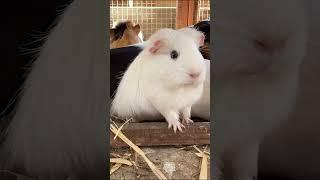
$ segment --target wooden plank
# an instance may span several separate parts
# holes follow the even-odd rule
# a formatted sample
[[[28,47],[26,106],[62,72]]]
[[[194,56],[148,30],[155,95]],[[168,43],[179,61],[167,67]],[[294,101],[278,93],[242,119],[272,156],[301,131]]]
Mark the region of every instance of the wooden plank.
[[[165,122],[145,122],[141,123],[130,123],[125,125],[122,130],[123,134],[129,138],[132,142],[139,146],[150,146],[173,145],[205,145],[210,144],[210,122],[196,122],[189,126],[188,126],[181,132],[174,133],[173,129],[168,129],[168,124]],[[114,141],[114,135],[110,130],[110,142],[112,147],[128,147],[121,139],[117,138]]]
[[[182,0],[181,2],[181,0],[177,2],[176,20],[176,29],[182,28],[188,26],[188,18],[189,4],[189,0]]]
[[[183,1],[178,1],[177,5],[176,20],[176,27],[177,29],[192,25],[195,23],[196,23],[198,6],[198,0],[181,0]]]
[[[190,0],[189,3],[188,18],[188,26],[195,24],[197,20],[198,4],[198,0]]]

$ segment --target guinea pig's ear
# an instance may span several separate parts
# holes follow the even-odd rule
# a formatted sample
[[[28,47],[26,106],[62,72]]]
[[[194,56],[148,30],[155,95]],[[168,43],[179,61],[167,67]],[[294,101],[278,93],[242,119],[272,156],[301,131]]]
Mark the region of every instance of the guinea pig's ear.
[[[199,46],[203,46],[204,44],[205,39],[205,35],[202,33],[198,36],[200,36],[199,39]]]
[[[198,29],[188,27],[187,28],[183,28],[178,30],[178,31],[183,33],[189,37],[192,37],[195,41],[196,43],[199,47],[204,45],[205,36],[202,32],[197,30]]]
[[[133,29],[133,30],[137,36],[140,32],[140,25],[138,24],[134,26]]]
[[[152,54],[156,54],[160,52],[159,50],[165,45],[163,40],[159,39],[151,42],[150,42],[151,44],[149,50],[150,53]]]
[[[133,29],[133,23],[131,21],[127,20],[126,23],[127,30],[128,29]]]
[[[148,42],[149,42],[148,49],[151,54],[163,54],[168,53],[169,50],[172,42],[171,42],[170,38],[171,40],[175,35],[176,31],[175,31],[171,29],[164,29],[166,28],[158,30],[156,33],[155,33],[150,36]]]

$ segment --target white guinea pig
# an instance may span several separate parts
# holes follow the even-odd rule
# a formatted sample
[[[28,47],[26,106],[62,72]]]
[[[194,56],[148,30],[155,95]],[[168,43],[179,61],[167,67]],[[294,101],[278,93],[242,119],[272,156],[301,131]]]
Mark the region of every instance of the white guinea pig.
[[[215,55],[215,62],[212,69],[214,78],[214,104],[213,113],[215,137],[215,146],[216,158],[222,159],[224,179],[250,180],[257,175],[258,152],[261,139],[288,118],[289,114],[295,105],[299,73],[299,67],[305,55],[306,43],[308,28],[306,14],[303,3],[298,0],[285,0],[281,1],[273,0],[260,2],[252,0],[246,0],[239,2],[224,0],[219,2],[217,17],[220,16],[215,23],[215,33],[214,42],[219,45],[214,49]]]
[[[198,48],[204,43],[204,35],[195,29],[191,28],[184,28],[178,30],[166,29],[162,29],[152,35],[146,43],[145,48],[130,65],[121,80],[112,103],[111,110],[111,114],[121,118],[135,117],[137,119],[157,119],[164,117],[168,123],[168,128],[173,127],[174,131],[178,129],[181,131],[184,126],[182,123],[187,124],[192,123],[191,116],[191,107],[196,101],[200,99],[203,89],[203,85],[206,74],[205,62]],[[181,113],[182,124],[179,122]]]

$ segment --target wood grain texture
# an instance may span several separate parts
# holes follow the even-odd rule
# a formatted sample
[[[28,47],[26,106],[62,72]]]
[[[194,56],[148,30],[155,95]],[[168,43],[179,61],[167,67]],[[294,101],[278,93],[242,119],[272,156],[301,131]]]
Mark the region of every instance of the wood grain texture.
[[[193,0],[189,1],[188,19],[188,26],[195,24],[197,20],[198,6],[198,0]]]
[[[180,0],[182,1],[178,1],[177,5],[176,20],[176,27],[177,29],[189,26],[194,24],[195,23],[196,23],[197,14],[198,4],[198,0]]]
[[[173,130],[168,128],[167,122],[144,122],[142,123],[130,123],[125,125],[122,130],[123,134],[127,136],[130,140],[138,146],[150,146],[173,145],[203,145],[210,144],[210,122],[196,122],[191,125],[186,127],[183,132],[178,132],[175,134]],[[121,139],[117,138],[114,141],[114,134],[110,131],[110,142],[112,147],[128,147]]]
[[[178,1],[177,5],[176,18],[176,29],[182,28],[187,26],[188,24],[188,17],[189,5],[189,1],[187,0],[185,1]]]

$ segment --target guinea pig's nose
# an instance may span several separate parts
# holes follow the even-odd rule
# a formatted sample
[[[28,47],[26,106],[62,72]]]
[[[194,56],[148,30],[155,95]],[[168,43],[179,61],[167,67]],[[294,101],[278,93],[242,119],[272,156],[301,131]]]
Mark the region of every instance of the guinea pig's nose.
[[[189,73],[189,76],[194,79],[198,78],[200,76],[200,72],[192,72],[194,73]]]

